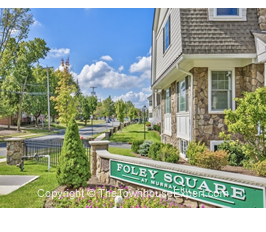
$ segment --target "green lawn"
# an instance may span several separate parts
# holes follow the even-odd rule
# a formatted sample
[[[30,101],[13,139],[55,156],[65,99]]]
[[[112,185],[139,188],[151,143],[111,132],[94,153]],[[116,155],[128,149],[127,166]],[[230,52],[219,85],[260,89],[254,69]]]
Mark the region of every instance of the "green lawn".
[[[111,136],[109,140],[111,141],[118,142],[127,142],[131,143],[135,140],[144,139],[144,125],[142,124],[133,124],[131,125],[130,125],[115,133]],[[159,133],[155,131],[147,131],[145,128],[146,134],[146,139],[144,140],[151,140],[155,142],[161,142],[161,139]]]
[[[56,179],[56,169],[51,166],[50,172],[47,171],[47,165],[41,165],[33,164],[33,161],[25,161],[24,171],[22,173],[19,168],[15,166],[9,166],[4,163],[0,163],[0,175],[37,175],[40,177],[34,181],[30,183],[7,195],[0,195],[0,207],[3,208],[42,208],[46,199],[45,197],[39,197],[37,193],[39,189],[43,189],[45,192],[54,190],[58,185]]]
[[[131,149],[119,148],[113,147],[109,147],[108,151],[113,154],[116,154],[126,156],[136,157],[135,155],[130,152],[132,152]]]

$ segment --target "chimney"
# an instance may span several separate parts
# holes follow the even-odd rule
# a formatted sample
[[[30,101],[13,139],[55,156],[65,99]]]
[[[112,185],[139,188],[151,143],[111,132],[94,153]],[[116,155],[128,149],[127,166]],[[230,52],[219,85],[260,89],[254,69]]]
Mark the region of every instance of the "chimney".
[[[266,8],[258,8],[258,23],[261,31],[266,31]]]

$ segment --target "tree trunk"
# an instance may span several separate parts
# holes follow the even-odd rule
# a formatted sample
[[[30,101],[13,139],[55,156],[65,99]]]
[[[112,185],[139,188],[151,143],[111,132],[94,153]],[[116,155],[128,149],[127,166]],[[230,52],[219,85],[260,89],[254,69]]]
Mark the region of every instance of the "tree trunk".
[[[10,129],[11,121],[11,116],[8,116],[8,129]]]
[[[19,101],[19,109],[17,117],[18,117],[17,120],[17,131],[20,131],[20,127],[21,117],[21,108],[23,95],[21,94]]]
[[[23,93],[25,89],[25,87],[27,80],[28,74],[25,79],[24,86],[20,89],[22,90],[19,103],[19,110],[17,122],[17,131],[20,131],[20,127],[21,115],[21,109],[22,105]]]

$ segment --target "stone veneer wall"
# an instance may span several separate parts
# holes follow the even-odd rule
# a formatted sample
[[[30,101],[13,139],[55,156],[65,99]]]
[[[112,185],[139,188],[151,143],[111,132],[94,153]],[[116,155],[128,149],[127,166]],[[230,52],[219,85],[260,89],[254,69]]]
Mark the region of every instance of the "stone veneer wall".
[[[130,191],[151,191],[159,193],[157,195],[163,192],[159,190],[153,189],[149,187],[146,187],[135,184],[129,183],[129,182],[110,177],[110,159],[134,164],[138,165],[142,165],[148,167],[154,167],[158,169],[166,170],[183,173],[188,175],[192,175],[201,177],[212,178],[228,182],[241,183],[245,185],[252,185],[266,188],[266,178],[244,175],[240,174],[214,170],[206,169],[197,167],[178,164],[173,164],[165,162],[143,159],[140,158],[123,156],[109,153],[108,148],[109,141],[99,141],[98,143],[90,142],[92,149],[94,152],[94,159],[91,160],[91,166],[95,168],[91,172],[101,183],[118,187],[121,186],[127,186]],[[204,206],[205,208],[210,207],[216,207],[199,201],[196,199],[187,198],[186,196],[175,196],[170,193],[165,196],[167,200],[178,202],[176,203],[181,204],[195,208]]]
[[[194,78],[193,91],[193,131],[193,138],[196,142],[201,141],[205,143],[208,147],[210,144],[210,140],[221,140],[219,137],[219,133],[222,131],[227,130],[227,126],[224,123],[224,114],[209,114],[208,109],[208,68],[194,68],[189,72],[193,73]]]
[[[224,122],[225,114],[209,114],[208,109],[208,67],[196,67],[189,71],[193,74],[194,79],[193,86],[193,141],[202,141],[208,146],[210,146],[210,140],[223,140],[219,137],[219,133],[228,129]],[[244,67],[235,67],[235,97],[239,98],[243,96],[243,91],[252,92],[258,88],[264,86],[264,64],[251,64]],[[176,120],[176,81],[170,84],[171,88],[171,125],[172,135],[170,136],[164,133],[164,106],[165,108],[164,89],[162,92],[161,113],[162,127],[162,132],[161,141],[179,147],[179,140],[176,136],[177,129]],[[191,90],[190,77],[189,80],[189,106],[191,102]],[[232,139],[241,139],[241,135],[235,135]]]
[[[109,155],[116,156],[116,160],[123,160],[124,157],[120,155],[115,155],[111,154],[107,151],[108,149],[108,145],[109,141],[100,141],[96,143],[94,142],[90,142],[94,155],[90,158],[92,158],[91,163],[91,167],[93,167],[91,171],[92,175],[96,177],[101,183],[117,187],[123,186],[127,186],[129,191],[139,191],[146,192],[150,191],[157,192],[156,196],[157,195],[162,194],[162,191],[141,186],[124,181],[113,178],[110,177],[110,158],[105,158],[100,155],[103,153]],[[216,206],[215,206],[184,197],[176,196],[176,198],[173,194],[169,193],[164,197],[170,201],[174,201],[178,204],[182,204],[187,207],[196,208],[221,208]],[[136,158],[138,161],[142,159]],[[100,143],[105,142],[104,145]]]
[[[259,26],[261,31],[266,31],[266,8],[258,8],[258,20]]]
[[[208,109],[208,68],[194,68],[190,71],[194,74],[194,85],[193,108],[193,140],[198,141],[203,141],[208,147],[210,144],[210,140],[222,140],[219,137],[219,133],[223,131],[227,131],[227,125],[225,125],[224,120],[225,114],[209,114]],[[264,70],[264,64],[253,64],[243,67],[235,67],[235,85],[236,83],[235,92],[235,97],[239,98],[243,97],[243,91],[252,92],[256,90],[256,88],[263,87],[264,85],[264,78],[263,74]],[[232,138],[237,139],[235,138],[241,139],[241,135],[236,135]]]
[[[24,140],[26,139],[20,138],[8,138],[10,139],[5,139],[7,146],[6,144],[7,154],[7,164],[10,165],[15,165],[19,163],[20,163],[21,159],[22,155],[23,157],[24,147]]]

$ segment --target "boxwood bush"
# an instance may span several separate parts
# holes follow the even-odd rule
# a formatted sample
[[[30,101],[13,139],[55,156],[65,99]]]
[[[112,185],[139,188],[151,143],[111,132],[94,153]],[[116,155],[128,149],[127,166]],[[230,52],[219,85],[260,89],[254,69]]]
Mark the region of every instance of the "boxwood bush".
[[[157,143],[153,143],[150,148],[148,153],[148,157],[152,158],[154,160],[162,161],[166,162],[177,163],[177,162],[179,159],[179,150],[175,147],[174,147],[170,144]]]
[[[205,151],[201,153],[197,153],[194,158],[196,166],[217,170],[221,170],[221,167],[225,166],[229,164],[228,159],[229,155],[227,152],[227,151],[220,150],[213,152],[215,151],[209,151],[211,150],[207,149]]]
[[[155,125],[154,124],[153,129],[159,132],[160,134],[161,132],[161,126],[159,125]]]
[[[198,154],[196,153],[201,153],[205,151],[206,149],[206,147],[204,143],[202,145],[201,142],[197,142],[193,141],[189,143],[188,146],[187,151],[186,149],[186,154],[188,158],[188,160],[191,165],[195,165],[195,156]]]
[[[153,159],[154,160],[161,160],[161,151],[163,143],[161,143],[155,142],[157,143],[153,143],[150,148],[148,153],[148,157]]]
[[[131,149],[134,153],[138,153],[139,147],[139,145],[143,144],[144,140],[134,140],[132,144]]]

